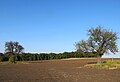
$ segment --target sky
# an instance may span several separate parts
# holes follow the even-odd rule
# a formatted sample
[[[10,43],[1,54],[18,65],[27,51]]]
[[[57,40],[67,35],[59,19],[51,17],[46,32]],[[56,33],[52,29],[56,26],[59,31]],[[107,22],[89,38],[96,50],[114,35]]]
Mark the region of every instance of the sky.
[[[75,48],[74,43],[79,41],[83,39],[85,40],[88,38],[87,34],[87,30],[91,28],[92,27],[96,27],[100,25],[105,28],[113,31],[118,33],[119,38],[120,36],[120,8],[120,0],[0,0],[0,52],[4,52],[4,46],[5,42],[12,41],[17,41],[25,48],[25,52],[32,52],[36,53],[45,52],[55,52],[57,53],[67,51],[75,51]],[[120,48],[120,39],[116,42],[118,43],[118,47]],[[113,57],[120,57],[118,53],[115,55]],[[112,57],[112,56],[109,55],[109,57]]]

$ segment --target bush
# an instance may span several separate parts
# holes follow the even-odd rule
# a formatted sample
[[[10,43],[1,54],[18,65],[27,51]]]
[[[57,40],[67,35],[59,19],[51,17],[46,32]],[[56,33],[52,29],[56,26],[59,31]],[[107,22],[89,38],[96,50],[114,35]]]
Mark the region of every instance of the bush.
[[[15,63],[16,59],[16,57],[17,56],[13,55],[11,57],[10,55],[9,62],[10,63],[14,63],[15,65],[16,61]]]

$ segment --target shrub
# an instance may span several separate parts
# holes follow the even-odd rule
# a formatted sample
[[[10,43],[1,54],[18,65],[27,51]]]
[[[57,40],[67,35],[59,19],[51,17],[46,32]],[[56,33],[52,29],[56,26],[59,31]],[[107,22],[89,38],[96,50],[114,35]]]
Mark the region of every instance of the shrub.
[[[17,56],[13,55],[11,57],[10,55],[9,62],[10,63],[14,63],[15,65],[16,61],[15,63],[16,59],[16,57]]]

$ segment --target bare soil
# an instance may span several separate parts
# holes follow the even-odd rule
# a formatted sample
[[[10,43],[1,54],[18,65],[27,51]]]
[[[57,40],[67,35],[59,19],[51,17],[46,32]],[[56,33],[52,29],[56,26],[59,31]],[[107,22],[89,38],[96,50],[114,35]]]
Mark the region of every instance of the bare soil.
[[[30,64],[18,64],[0,65],[0,82],[120,82],[120,69],[116,69],[112,70],[103,69],[87,68],[83,66],[86,64],[91,63],[95,63],[96,61],[96,59],[94,58],[90,58],[86,59],[75,59],[57,60],[52,60],[36,61],[32,61],[28,63]],[[120,59],[116,59],[119,60],[120,60]]]

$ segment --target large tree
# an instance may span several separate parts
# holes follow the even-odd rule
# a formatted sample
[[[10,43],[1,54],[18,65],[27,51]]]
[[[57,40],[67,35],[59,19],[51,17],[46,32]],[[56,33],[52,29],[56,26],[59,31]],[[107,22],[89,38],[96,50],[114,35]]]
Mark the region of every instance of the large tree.
[[[97,26],[99,27],[89,29],[88,31],[88,35],[89,37],[87,41],[82,40],[79,42],[75,43],[75,44],[77,51],[89,52],[93,52],[97,55],[98,59],[97,63],[100,64],[101,62],[101,57],[106,53],[107,53],[111,52],[115,54],[115,52],[118,52],[118,50],[116,42],[118,38],[117,33],[111,31],[106,29],[104,29],[100,26]]]
[[[23,46],[18,43],[20,42],[15,42],[9,41],[11,42],[6,42],[5,45],[5,53],[7,53],[11,55],[11,58],[9,59],[13,59],[13,63],[15,63],[15,54],[19,54],[23,52],[24,48],[22,47]]]

